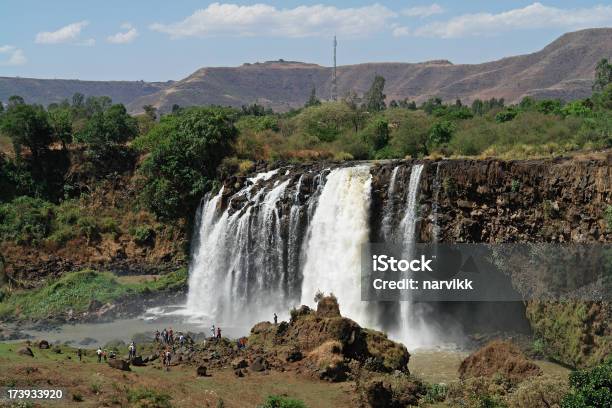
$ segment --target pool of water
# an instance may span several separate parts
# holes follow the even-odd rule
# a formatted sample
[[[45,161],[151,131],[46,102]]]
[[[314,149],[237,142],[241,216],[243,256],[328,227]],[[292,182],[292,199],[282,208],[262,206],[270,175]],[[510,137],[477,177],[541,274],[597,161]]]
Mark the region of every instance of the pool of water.
[[[49,330],[23,329],[23,333],[36,340],[44,339],[52,343],[66,343],[76,347],[89,348],[96,348],[114,340],[120,340],[127,343],[135,337],[143,338],[142,335],[153,340],[156,329],[161,332],[163,328],[172,328],[175,333],[181,332],[198,334],[197,338],[211,335],[210,327],[214,322],[205,316],[193,316],[185,313],[182,305],[172,305],[150,309],[139,317],[128,319],[118,319],[111,322],[101,323],[88,323],[64,324]],[[222,335],[233,338],[249,334],[250,327],[227,326],[221,325]]]

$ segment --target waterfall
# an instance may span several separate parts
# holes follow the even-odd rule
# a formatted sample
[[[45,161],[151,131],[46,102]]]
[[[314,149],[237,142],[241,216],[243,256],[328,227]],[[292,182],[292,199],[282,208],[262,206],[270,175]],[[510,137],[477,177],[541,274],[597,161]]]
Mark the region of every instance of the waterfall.
[[[436,343],[438,336],[432,328],[433,324],[428,324],[423,317],[423,305],[417,304],[411,301],[409,293],[407,291],[400,303],[399,323],[400,323],[398,332],[392,333],[392,337],[397,338],[410,348],[415,348],[425,346],[430,346]],[[421,164],[416,164],[412,166],[403,216],[399,226],[399,231],[403,248],[403,253],[402,257],[408,259],[415,255],[416,233],[416,224],[419,218],[418,194],[422,171],[424,166]]]
[[[397,165],[393,169],[390,179],[389,184],[387,191],[387,202],[384,209],[383,213],[383,217],[381,229],[383,239],[387,242],[393,241],[393,218],[395,210],[394,200],[396,189],[396,184],[398,171],[401,166]]]
[[[411,347],[426,344],[434,344],[435,338],[422,318],[420,306],[405,298],[395,307],[361,301],[361,246],[369,241],[372,218],[378,216],[371,213],[372,178],[371,166],[362,164],[350,167],[327,168],[315,174],[308,172],[297,175],[289,170],[261,173],[248,179],[244,187],[230,196],[223,188],[216,195],[206,194],[198,211],[198,222],[190,268],[189,289],[186,312],[190,316],[198,316],[223,326],[248,327],[261,320],[270,320],[274,313],[285,319],[290,308],[302,304],[313,305],[316,292],[334,293],[339,301],[342,314],[367,327],[388,327],[391,337]],[[391,172],[381,223],[381,234],[387,241],[402,244],[404,256],[411,256],[416,242],[415,231],[418,218],[418,196],[423,164],[413,164],[407,187],[401,186],[404,166],[398,164]]]
[[[287,275],[287,233],[284,229],[279,211],[279,203],[284,197],[289,180],[277,181],[271,189],[261,188],[251,197],[251,192],[255,184],[251,184],[234,195],[231,200],[240,197],[247,198],[243,208],[231,213],[231,205],[219,216],[218,210],[223,190],[202,204],[198,248],[191,261],[187,310],[194,315],[204,316],[228,324],[251,324],[255,321],[268,317],[275,312],[288,310],[287,285],[291,283]],[[267,172],[252,178],[249,182],[256,183],[270,179],[277,172]]]
[[[441,186],[439,175],[441,161],[436,164],[436,171],[434,180],[433,185],[433,195],[431,215],[432,225],[432,242],[437,243],[439,239],[440,228],[438,223],[439,201],[439,197]]]
[[[338,299],[343,314],[352,318],[361,324],[372,324],[365,302],[361,302],[360,281],[361,245],[367,242],[369,237],[369,214],[371,183],[370,166],[361,166],[335,169],[329,175],[319,198],[315,213],[311,221],[309,238],[307,243],[303,276],[301,303],[312,305],[315,294],[319,291],[326,293],[333,292]]]

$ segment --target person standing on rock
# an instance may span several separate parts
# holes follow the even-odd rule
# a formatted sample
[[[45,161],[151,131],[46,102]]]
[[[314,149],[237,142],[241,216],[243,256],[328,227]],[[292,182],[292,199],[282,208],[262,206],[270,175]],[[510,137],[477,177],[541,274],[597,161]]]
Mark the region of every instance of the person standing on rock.
[[[82,351],[80,347],[77,351],[77,356],[80,362],[81,360],[82,362]]]
[[[155,342],[158,343],[159,343],[160,338],[160,334],[159,330],[156,329],[155,334]]]
[[[167,371],[169,369],[171,360],[171,353],[169,348],[167,348],[164,357],[164,359]]]
[[[101,348],[99,347],[96,352],[98,361],[98,363],[101,363],[103,352]]]
[[[217,329],[217,339],[221,339],[221,329],[219,326]]]
[[[164,328],[161,334],[163,343],[167,343],[167,332],[166,328]]]
[[[215,338],[216,334],[216,329],[214,323],[211,328],[211,334],[212,332],[211,337],[214,338]]]
[[[278,317],[276,313],[274,313],[274,323],[275,325],[278,324]]]

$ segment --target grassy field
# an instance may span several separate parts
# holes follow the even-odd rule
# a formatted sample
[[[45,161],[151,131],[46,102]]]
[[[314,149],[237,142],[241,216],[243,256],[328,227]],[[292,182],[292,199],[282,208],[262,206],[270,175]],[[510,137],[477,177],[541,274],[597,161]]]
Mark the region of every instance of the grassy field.
[[[99,272],[90,270],[68,273],[38,289],[9,292],[0,304],[0,317],[22,319],[39,319],[64,313],[70,309],[77,313],[85,311],[93,300],[103,303],[112,302],[126,296],[144,295],[165,290],[171,291],[176,290],[186,283],[187,271],[183,268],[172,273],[155,277],[149,277],[145,279],[119,278],[108,272]]]
[[[158,361],[146,367],[132,367],[132,371],[126,372],[110,368],[106,363],[98,363],[92,351],[79,362],[74,349],[62,345],[60,353],[32,348],[35,357],[21,356],[15,352],[24,344],[2,343],[0,349],[0,385],[18,388],[63,388],[67,394],[66,398],[54,405],[49,404],[44,406],[91,407],[110,406],[161,407],[211,407],[240,408],[255,407],[263,402],[268,395],[285,395],[302,400],[310,408],[331,408],[352,406],[350,383],[332,384],[302,377],[292,372],[281,372],[272,371],[266,374],[253,373],[238,379],[230,368],[212,372],[211,377],[197,377],[193,366],[176,366],[165,372]]]

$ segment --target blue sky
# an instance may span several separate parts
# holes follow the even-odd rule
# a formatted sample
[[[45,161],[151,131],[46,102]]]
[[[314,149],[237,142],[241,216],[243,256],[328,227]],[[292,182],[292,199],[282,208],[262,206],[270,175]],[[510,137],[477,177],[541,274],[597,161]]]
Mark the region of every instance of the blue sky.
[[[0,76],[113,80],[179,80],[202,66],[235,66],[243,63],[277,59],[296,60],[331,66],[332,35],[338,33],[338,65],[381,61],[416,62],[434,59],[448,59],[455,63],[475,63],[538,50],[565,32],[582,28],[612,26],[612,5],[607,1],[434,1],[277,1],[273,0],[212,2],[191,0],[97,1],[56,0],[52,1],[2,0],[0,4]]]

